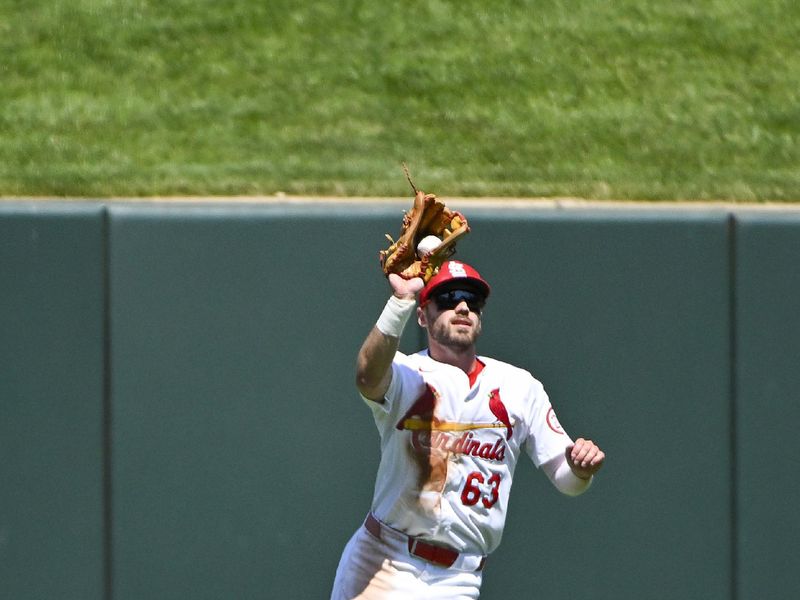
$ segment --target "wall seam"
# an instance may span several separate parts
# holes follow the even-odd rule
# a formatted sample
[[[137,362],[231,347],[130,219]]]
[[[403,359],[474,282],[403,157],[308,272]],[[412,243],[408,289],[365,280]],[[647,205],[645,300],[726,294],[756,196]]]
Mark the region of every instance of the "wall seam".
[[[103,321],[103,409],[103,462],[103,595],[106,600],[113,600],[113,496],[112,473],[112,378],[111,325],[111,256],[110,217],[108,207],[104,206],[102,212],[102,223]]]
[[[731,600],[738,600],[739,594],[739,560],[738,533],[739,507],[738,453],[737,372],[737,346],[738,342],[737,319],[738,314],[737,297],[737,243],[736,230],[737,221],[735,215],[731,213],[728,219],[728,237],[729,333],[729,448],[730,468],[729,472],[730,484],[729,504],[730,518],[730,560],[731,582]]]

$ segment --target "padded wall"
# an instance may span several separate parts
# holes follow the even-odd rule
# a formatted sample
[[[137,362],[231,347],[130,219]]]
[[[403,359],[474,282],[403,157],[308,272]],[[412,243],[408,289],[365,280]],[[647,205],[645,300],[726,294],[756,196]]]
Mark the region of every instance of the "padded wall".
[[[327,598],[341,549],[368,510],[379,448],[371,417],[355,393],[353,368],[357,349],[382,308],[386,291],[377,264],[375,246],[398,218],[386,219],[387,211],[330,212],[324,209],[247,208],[224,210],[206,207],[148,208],[112,208],[112,315],[114,382],[115,600],[150,598]],[[376,231],[372,241],[363,232]]]
[[[528,367],[545,385],[563,426],[572,435],[593,438],[608,452],[608,462],[589,492],[577,498],[561,497],[527,459],[518,468],[503,545],[486,570],[486,597],[539,597],[557,600],[578,597],[643,599],[730,598],[730,478],[728,254],[727,220],[723,213],[554,212],[505,215],[473,214],[475,261],[494,285],[494,296],[485,315],[484,351]]]
[[[0,599],[26,600],[47,597],[118,600],[149,598],[327,598],[341,550],[368,510],[378,458],[378,434],[352,383],[355,354],[390,293],[376,262],[384,231],[395,236],[404,203],[243,205],[33,203],[0,204],[0,353]],[[800,247],[800,219],[796,213],[661,210],[491,209],[460,203],[473,225],[457,256],[477,266],[493,287],[479,351],[527,368],[543,381],[568,432],[594,438],[609,452],[608,464],[586,496],[561,497],[525,458],[517,470],[504,542],[487,564],[483,598],[687,598],[751,600],[797,596],[800,582],[790,564],[800,526],[792,508],[798,492],[789,472],[798,382],[797,258]],[[423,336],[411,321],[401,347],[410,353],[423,345]]]
[[[0,598],[11,600],[50,598],[87,600],[103,598],[104,587],[103,387],[104,233],[102,208],[90,205],[46,205],[1,204],[0,215]]]
[[[738,220],[736,232],[737,244],[736,297],[738,316],[736,323],[736,417],[738,445],[734,459],[738,466],[738,569],[742,600],[775,600],[800,596],[800,574],[794,562],[800,554],[800,519],[796,508],[800,499],[800,485],[793,471],[797,431],[800,424],[800,315],[800,215],[744,215]]]

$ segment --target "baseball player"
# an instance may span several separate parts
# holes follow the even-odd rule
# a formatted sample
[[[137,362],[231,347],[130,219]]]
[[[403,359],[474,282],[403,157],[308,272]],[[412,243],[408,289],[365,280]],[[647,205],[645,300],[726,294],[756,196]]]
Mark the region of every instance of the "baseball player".
[[[380,435],[381,455],[370,513],[345,548],[338,567],[331,600],[370,599],[445,600],[478,598],[487,556],[498,547],[502,535],[515,466],[524,451],[562,493],[575,496],[587,490],[606,455],[590,439],[571,440],[560,425],[541,383],[525,370],[476,353],[476,343],[481,331],[481,314],[491,288],[474,268],[462,262],[446,261],[426,286],[421,278],[405,279],[390,273],[389,280],[393,294],[361,348],[357,360],[357,388],[371,410]],[[427,331],[428,348],[410,356],[398,352],[399,340],[408,318],[415,312],[418,324]]]

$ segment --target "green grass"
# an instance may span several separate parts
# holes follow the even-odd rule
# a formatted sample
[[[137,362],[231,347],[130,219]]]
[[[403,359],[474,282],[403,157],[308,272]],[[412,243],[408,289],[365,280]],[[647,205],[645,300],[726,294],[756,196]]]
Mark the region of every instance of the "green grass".
[[[591,2],[435,0],[398,3],[346,0],[325,2],[169,0],[0,0],[0,194],[106,196],[275,194],[408,195],[400,161],[407,161],[418,186],[441,195],[568,196],[601,199],[653,199],[800,200],[800,4],[792,0],[722,0],[661,2],[625,0]]]

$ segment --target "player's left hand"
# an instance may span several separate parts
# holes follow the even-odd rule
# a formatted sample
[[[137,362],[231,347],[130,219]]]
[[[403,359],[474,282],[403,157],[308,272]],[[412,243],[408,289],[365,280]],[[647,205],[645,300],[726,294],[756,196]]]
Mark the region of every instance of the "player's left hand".
[[[602,467],[605,459],[605,454],[593,441],[582,438],[578,438],[573,446],[566,449],[566,459],[571,469],[576,476],[584,479],[588,479]]]

